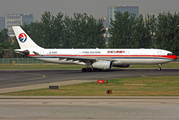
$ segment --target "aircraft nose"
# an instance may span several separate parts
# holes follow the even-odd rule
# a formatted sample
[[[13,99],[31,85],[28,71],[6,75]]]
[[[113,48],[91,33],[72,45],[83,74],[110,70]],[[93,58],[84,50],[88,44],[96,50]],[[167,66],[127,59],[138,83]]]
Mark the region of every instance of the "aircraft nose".
[[[174,58],[175,59],[177,59],[179,57],[175,55]]]

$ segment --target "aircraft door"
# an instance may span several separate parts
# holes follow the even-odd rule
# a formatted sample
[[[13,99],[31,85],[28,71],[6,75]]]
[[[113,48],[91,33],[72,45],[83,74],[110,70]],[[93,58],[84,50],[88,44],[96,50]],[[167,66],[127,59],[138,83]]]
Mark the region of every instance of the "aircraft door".
[[[40,53],[40,55],[44,55],[44,50],[41,50]]]
[[[78,56],[81,56],[81,52],[78,52]]]
[[[162,57],[162,51],[158,51],[157,53],[157,57]]]
[[[130,51],[126,51],[125,53],[125,57],[129,57],[130,55]]]

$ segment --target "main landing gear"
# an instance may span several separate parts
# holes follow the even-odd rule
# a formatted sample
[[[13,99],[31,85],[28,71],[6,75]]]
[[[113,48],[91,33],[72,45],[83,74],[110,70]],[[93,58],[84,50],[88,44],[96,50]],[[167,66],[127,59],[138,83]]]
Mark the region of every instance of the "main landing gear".
[[[96,71],[94,72],[98,71],[102,71],[102,69],[90,68],[82,68],[82,72],[89,72]]]
[[[94,71],[90,68],[82,68],[82,72],[89,72]]]
[[[92,67],[92,63],[91,62],[87,62],[86,64],[86,68],[82,68],[82,72],[91,72],[96,70],[96,69]]]
[[[161,71],[161,68],[162,64],[158,64],[158,69],[156,70]]]

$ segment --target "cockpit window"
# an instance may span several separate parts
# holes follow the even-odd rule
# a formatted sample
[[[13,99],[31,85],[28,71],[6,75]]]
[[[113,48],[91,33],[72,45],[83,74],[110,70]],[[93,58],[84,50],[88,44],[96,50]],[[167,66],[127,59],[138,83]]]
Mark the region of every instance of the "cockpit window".
[[[166,55],[175,55],[173,53],[169,53]]]

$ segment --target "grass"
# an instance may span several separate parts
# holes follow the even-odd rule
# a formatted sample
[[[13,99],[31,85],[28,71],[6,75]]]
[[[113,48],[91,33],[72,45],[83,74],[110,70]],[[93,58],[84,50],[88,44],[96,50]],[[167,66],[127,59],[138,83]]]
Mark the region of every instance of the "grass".
[[[62,86],[57,90],[52,90],[47,88],[36,90],[32,90],[16,92],[0,94],[2,95],[6,95],[23,96],[106,96],[106,90],[107,90],[111,89],[113,93],[107,95],[114,96],[179,96],[179,76],[166,76],[164,77],[155,77],[135,78],[128,78],[116,79],[112,79],[108,81],[110,83],[106,84],[99,84],[96,82],[87,83],[79,84],[74,85]]]
[[[67,65],[68,64],[22,64],[18,65],[20,64],[15,65],[11,65],[7,64],[9,65],[0,65],[0,70],[50,70],[65,69],[63,70],[68,69],[80,69],[84,67],[80,65],[71,64]]]
[[[7,64],[9,65],[0,65],[0,70],[50,70],[65,69],[79,69],[79,70],[83,68],[84,66],[72,64],[29,64],[17,65],[19,64],[15,65],[11,65]],[[128,68],[150,68],[155,69],[159,66],[155,65],[132,65]],[[176,63],[172,62],[174,63],[163,64],[162,67],[163,68],[179,68],[179,63]],[[115,67],[114,69],[119,69],[117,68]],[[118,68],[120,69],[122,68]]]
[[[177,62],[170,62],[172,63],[162,64],[162,68],[179,68],[179,63]],[[159,66],[157,65],[132,65],[128,68],[153,68],[155,69]]]

